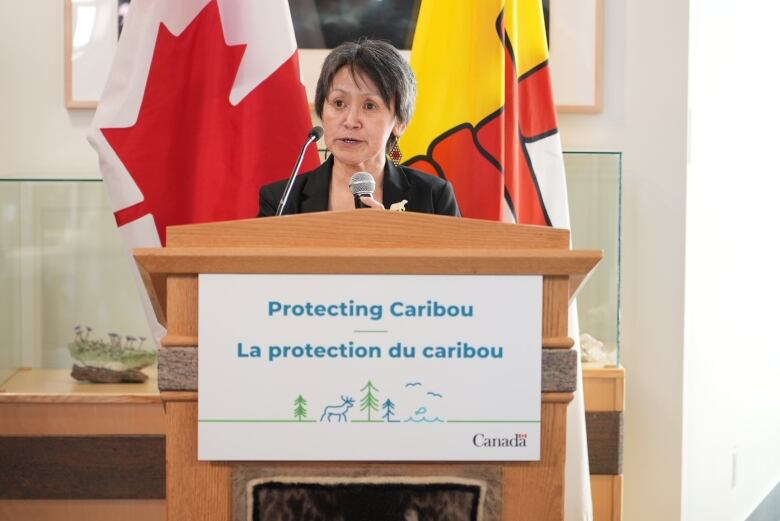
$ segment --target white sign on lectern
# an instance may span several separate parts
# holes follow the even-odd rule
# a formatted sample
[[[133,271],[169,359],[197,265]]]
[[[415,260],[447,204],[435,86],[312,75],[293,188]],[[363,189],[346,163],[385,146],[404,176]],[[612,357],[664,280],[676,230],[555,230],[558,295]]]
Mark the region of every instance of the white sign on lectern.
[[[388,275],[260,275],[202,274],[199,278],[199,400],[198,457],[202,460],[538,460],[540,455],[542,276]]]

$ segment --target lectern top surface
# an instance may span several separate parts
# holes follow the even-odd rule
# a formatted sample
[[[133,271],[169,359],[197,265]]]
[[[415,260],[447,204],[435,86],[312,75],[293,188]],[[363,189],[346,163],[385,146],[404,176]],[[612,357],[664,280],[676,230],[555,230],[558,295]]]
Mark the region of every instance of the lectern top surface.
[[[291,247],[361,247],[392,248],[403,247],[452,248],[569,249],[569,231],[542,226],[528,226],[482,220],[405,212],[342,211],[338,212],[322,212],[236,221],[177,226],[168,228],[168,247],[218,246]]]

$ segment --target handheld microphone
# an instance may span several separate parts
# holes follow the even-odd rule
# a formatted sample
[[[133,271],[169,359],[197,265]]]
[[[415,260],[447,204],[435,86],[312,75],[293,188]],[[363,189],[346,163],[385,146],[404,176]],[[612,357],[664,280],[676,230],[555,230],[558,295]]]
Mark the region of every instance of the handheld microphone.
[[[369,173],[365,172],[357,172],[351,176],[349,186],[354,198],[355,208],[370,208],[362,202],[360,198],[362,196],[367,196],[372,197],[376,187],[376,183],[373,176]]]
[[[318,140],[322,137],[324,130],[319,126],[315,126],[309,133],[306,141],[303,146],[296,162],[294,168],[286,186],[276,212],[276,216],[281,216],[285,206],[302,163],[305,151],[310,144]]]

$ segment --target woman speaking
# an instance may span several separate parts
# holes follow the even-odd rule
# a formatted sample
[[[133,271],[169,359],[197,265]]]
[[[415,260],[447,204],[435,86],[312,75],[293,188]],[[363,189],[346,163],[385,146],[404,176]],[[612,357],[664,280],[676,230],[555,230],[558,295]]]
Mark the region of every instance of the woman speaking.
[[[398,140],[410,121],[414,109],[416,86],[414,75],[409,65],[391,44],[375,40],[343,43],[333,50],[324,61],[315,94],[315,111],[323,124],[325,145],[331,153],[327,161],[317,168],[298,177],[288,197],[282,214],[290,214],[332,210],[355,209],[355,200],[349,185],[353,174],[364,171],[373,177],[376,187],[372,197],[360,197],[367,207],[382,209],[406,200],[405,209],[411,211],[456,216],[460,214],[451,184],[443,179],[387,161],[386,154],[399,160]],[[260,216],[275,216],[286,185],[286,180],[264,186],[260,193]]]

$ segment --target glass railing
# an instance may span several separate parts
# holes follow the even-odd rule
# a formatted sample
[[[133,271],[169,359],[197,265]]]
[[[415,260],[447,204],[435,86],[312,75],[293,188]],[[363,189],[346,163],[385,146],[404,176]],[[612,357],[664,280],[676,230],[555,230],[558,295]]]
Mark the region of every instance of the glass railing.
[[[19,367],[48,368],[69,368],[72,362],[66,345],[73,340],[75,326],[91,326],[93,335],[103,338],[109,333],[151,337],[140,302],[133,264],[123,246],[100,179],[48,180],[5,179],[0,181],[0,384]],[[580,330],[603,343],[608,356],[607,364],[619,363],[619,240],[621,155],[616,153],[565,153],[573,239],[576,248],[605,250],[604,259],[578,297]]]
[[[573,247],[579,249],[602,249],[605,255],[577,297],[581,346],[584,359],[605,366],[620,365],[620,258],[622,157],[621,153],[597,152],[568,152],[564,154],[566,168]]]

